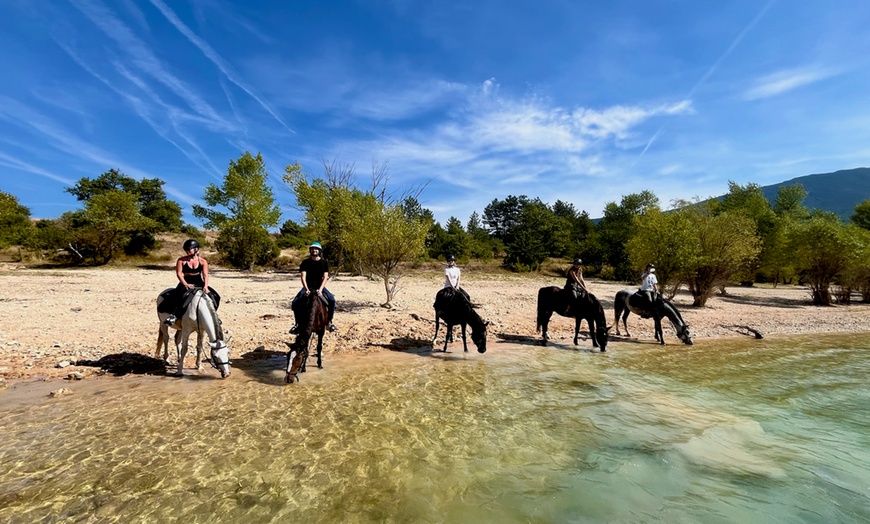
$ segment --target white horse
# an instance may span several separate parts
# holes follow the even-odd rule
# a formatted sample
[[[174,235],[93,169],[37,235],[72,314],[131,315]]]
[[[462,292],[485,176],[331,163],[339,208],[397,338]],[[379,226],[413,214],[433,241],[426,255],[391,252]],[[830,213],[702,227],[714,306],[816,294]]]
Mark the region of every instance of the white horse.
[[[198,370],[202,371],[203,332],[208,336],[211,356],[210,362],[220,372],[222,379],[230,375],[228,339],[225,340],[223,330],[212,300],[209,296],[203,293],[202,289],[196,289],[190,303],[184,313],[171,327],[176,330],[175,335],[175,342],[178,359],[178,367],[176,375],[181,376],[185,357],[188,351],[189,338],[192,332],[197,332],[197,343],[196,366]],[[156,356],[160,355],[161,345],[163,348],[163,359],[168,363],[169,326],[163,322],[171,313],[157,311],[160,324]],[[163,299],[162,294],[157,297],[158,310]]]

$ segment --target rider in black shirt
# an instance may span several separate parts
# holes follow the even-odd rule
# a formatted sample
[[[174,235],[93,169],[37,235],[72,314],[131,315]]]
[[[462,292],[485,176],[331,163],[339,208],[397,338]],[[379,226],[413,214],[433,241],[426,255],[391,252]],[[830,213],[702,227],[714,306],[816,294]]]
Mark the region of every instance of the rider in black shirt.
[[[335,298],[332,294],[325,286],[329,276],[329,272],[328,263],[322,257],[322,245],[318,242],[313,242],[309,248],[310,257],[302,261],[299,271],[301,280],[303,287],[294,298],[291,304],[291,309],[295,310],[297,300],[301,297],[313,293],[326,297],[328,302],[328,329],[330,332],[337,330],[333,323],[333,319],[336,303]],[[290,330],[290,334],[296,334],[299,327],[295,324]]]

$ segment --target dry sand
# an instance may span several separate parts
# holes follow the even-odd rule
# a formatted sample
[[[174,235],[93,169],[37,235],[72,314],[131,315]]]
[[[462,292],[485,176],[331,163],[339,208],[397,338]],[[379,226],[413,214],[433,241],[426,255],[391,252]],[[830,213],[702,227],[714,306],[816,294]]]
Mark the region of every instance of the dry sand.
[[[116,268],[47,270],[29,269],[11,264],[0,267],[0,381],[65,378],[75,371],[86,377],[100,372],[100,367],[80,365],[84,362],[130,353],[151,357],[155,355],[158,325],[154,300],[160,291],[176,283],[170,262],[163,269]],[[434,329],[432,303],[443,280],[442,269],[414,270],[401,281],[401,289],[390,310],[379,306],[386,300],[382,282],[341,275],[327,285],[337,298],[336,333],[326,334],[325,356],[430,347]],[[713,297],[705,308],[692,308],[689,294],[679,294],[674,300],[696,338],[746,336],[733,326],[747,325],[766,335],[832,332],[870,332],[870,304],[857,303],[849,306],[816,307],[809,304],[809,293],[804,287],[782,286],[775,288],[728,288],[728,295]],[[232,359],[259,352],[284,352],[292,317],[288,302],[300,286],[296,273],[251,273],[212,268],[211,282],[224,299],[219,312],[226,331],[232,335]],[[522,341],[536,340],[535,311],[537,290],[544,285],[561,285],[565,279],[538,274],[526,275],[484,273],[472,269],[463,271],[463,281],[483,317],[490,321],[489,338]],[[613,296],[627,285],[590,280],[590,289],[604,303],[609,323],[613,323]],[[574,321],[556,316],[549,326],[553,343],[570,344]],[[631,315],[628,321],[633,337],[647,342],[653,339],[653,322]],[[665,340],[676,350],[686,350],[666,323]],[[187,366],[193,366],[193,354],[188,355]],[[591,346],[591,341],[583,340],[579,347]],[[611,344],[608,351],[618,351],[619,346]],[[450,347],[461,351],[460,341]]]

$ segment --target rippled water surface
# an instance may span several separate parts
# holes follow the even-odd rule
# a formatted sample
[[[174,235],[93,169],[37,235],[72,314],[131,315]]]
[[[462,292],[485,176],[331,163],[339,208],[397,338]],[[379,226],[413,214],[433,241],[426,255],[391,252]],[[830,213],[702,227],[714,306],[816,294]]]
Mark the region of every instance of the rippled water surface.
[[[866,335],[749,340],[703,341],[695,346],[612,343],[605,354],[503,342],[492,343],[488,354],[380,354],[325,362],[326,370],[309,369],[299,384],[283,386],[278,368],[237,369],[226,381],[213,380],[210,374],[189,378],[136,377],[65,384],[76,392],[68,397],[19,400],[0,392],[0,521],[139,522],[553,522],[870,522],[870,342]]]

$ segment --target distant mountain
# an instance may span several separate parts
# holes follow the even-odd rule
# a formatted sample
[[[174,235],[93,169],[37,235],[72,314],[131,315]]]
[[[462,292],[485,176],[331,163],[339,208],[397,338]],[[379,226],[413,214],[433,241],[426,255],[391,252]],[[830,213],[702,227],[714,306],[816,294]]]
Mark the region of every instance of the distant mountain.
[[[848,222],[853,214],[856,205],[870,198],[870,168],[865,167],[838,171],[830,173],[816,174],[798,177],[787,181],[762,187],[763,193],[773,206],[776,200],[778,189],[783,186],[793,185],[797,183],[801,184],[808,193],[803,204],[810,209],[818,209],[834,213],[840,216],[842,220]]]

